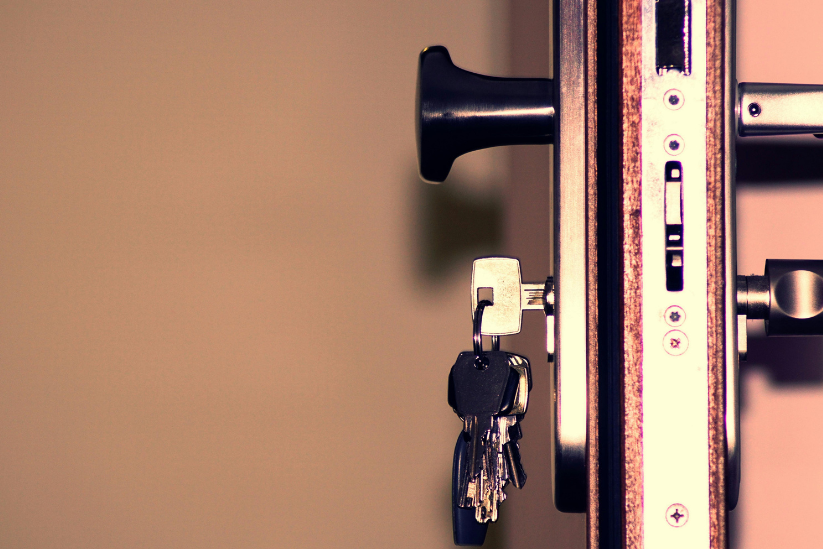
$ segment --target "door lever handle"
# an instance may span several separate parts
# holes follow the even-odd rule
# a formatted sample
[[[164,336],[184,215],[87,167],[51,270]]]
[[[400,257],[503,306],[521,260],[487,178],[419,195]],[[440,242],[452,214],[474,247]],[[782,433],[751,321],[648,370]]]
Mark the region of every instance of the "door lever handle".
[[[504,145],[527,144],[548,144],[553,142],[554,126],[554,113],[552,80],[540,78],[503,78],[480,75],[454,66],[446,47],[434,46],[421,51],[419,61],[416,106],[416,122],[419,170],[422,178],[430,182],[441,182],[445,180],[455,159],[462,154],[481,149]]]
[[[738,132],[741,137],[807,134],[823,134],[823,86],[815,85],[762,83],[741,83],[738,87],[738,121]]]

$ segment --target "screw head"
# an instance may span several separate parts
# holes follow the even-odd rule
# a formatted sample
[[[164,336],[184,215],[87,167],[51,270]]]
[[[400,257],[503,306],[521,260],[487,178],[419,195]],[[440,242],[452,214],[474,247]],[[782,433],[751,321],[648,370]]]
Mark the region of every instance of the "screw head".
[[[688,348],[688,339],[685,333],[679,330],[671,330],[664,336],[663,343],[663,347],[667,353],[673,356],[679,356],[685,353]]]
[[[752,117],[757,117],[762,113],[762,109],[761,106],[757,103],[750,103],[747,108],[749,113]]]
[[[683,93],[679,90],[675,89],[671,89],[665,93],[664,98],[664,104],[668,109],[672,110],[676,110],[680,109],[683,105],[685,100]]]
[[[689,516],[688,508],[681,504],[677,503],[669,506],[666,511],[666,519],[668,524],[677,528],[684,526],[688,522]]]
[[[684,141],[682,137],[676,134],[672,134],[667,137],[664,143],[664,147],[667,153],[673,156],[680,155],[685,147]]]
[[[683,308],[677,305],[673,305],[666,309],[664,314],[664,318],[667,324],[674,327],[681,326],[685,321],[686,317],[685,312]]]

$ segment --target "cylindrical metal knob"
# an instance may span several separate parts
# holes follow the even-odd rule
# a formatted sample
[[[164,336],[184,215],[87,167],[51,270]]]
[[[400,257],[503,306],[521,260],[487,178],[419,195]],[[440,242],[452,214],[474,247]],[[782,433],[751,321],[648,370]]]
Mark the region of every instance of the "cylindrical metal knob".
[[[823,335],[823,260],[780,260],[768,259],[766,263],[764,276],[738,277],[738,314],[744,314],[751,319],[765,319],[766,335],[798,336],[813,335]]]
[[[769,309],[769,315],[766,321],[766,331],[768,335],[823,335],[823,261],[815,260],[766,260],[766,275],[769,279],[771,301]]]
[[[416,106],[416,124],[419,167],[421,178],[433,182],[444,182],[456,157],[471,151],[502,145],[529,144],[547,144],[552,142],[554,129],[554,111],[551,80],[532,78],[500,78],[481,75],[463,70],[453,64],[446,48],[442,46],[432,46],[420,53]]]

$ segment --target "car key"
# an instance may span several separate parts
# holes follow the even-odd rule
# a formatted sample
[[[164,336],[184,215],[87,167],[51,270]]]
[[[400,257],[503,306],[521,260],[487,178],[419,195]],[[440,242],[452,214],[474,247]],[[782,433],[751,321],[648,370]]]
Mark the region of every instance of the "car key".
[[[519,424],[527,410],[528,394],[532,384],[529,362],[526,358],[513,353],[499,352],[499,339],[493,335],[491,352],[482,352],[483,310],[494,303],[479,299],[474,313],[473,352],[462,352],[449,373],[448,401],[464,424],[455,447],[452,484],[452,511],[454,540],[456,545],[479,545],[484,542],[487,524],[497,520],[499,504],[506,499],[505,488],[510,480],[517,488],[522,488],[526,477],[521,464],[517,442],[521,435]],[[505,276],[501,279],[505,282],[511,277]],[[476,290],[473,279],[473,295]],[[518,316],[521,307],[516,308]]]
[[[468,545],[483,545],[489,522],[481,523],[476,520],[474,507],[461,507],[461,493],[458,479],[465,478],[467,471],[467,435],[462,431],[458,436],[454,452],[452,483],[452,514],[454,543],[459,546]]]
[[[511,433],[527,409],[530,374],[528,362],[525,358],[512,353],[498,352],[483,353],[483,358],[489,363],[483,368],[477,367],[477,357],[469,351],[460,355],[450,375],[449,402],[464,422],[464,435],[467,439],[466,469],[455,480],[456,500],[461,507],[475,507],[477,522],[496,521],[498,504],[505,500],[506,496],[503,490],[510,479],[519,489],[525,481],[525,476],[519,463],[519,453],[516,441],[511,440]]]
[[[484,468],[484,460],[487,467],[494,467],[491,456],[487,455],[484,442],[492,442],[494,422],[493,418],[500,413],[507,387],[519,385],[520,377],[517,371],[509,367],[508,353],[497,351],[482,353],[479,357],[472,352],[461,352],[451,371],[449,378],[449,401],[456,412],[464,421],[464,431],[468,437],[467,460],[467,474],[464,482],[460,482],[459,494],[465,498],[469,497],[467,484],[479,476]]]

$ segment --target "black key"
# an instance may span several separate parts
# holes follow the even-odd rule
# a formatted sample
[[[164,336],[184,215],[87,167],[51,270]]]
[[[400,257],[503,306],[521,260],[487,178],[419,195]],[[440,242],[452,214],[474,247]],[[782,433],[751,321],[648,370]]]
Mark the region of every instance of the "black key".
[[[502,490],[509,480],[519,488],[524,485],[526,476],[520,463],[519,447],[516,441],[522,436],[518,423],[524,416],[528,401],[528,393],[531,388],[531,375],[528,359],[512,353],[490,351],[477,358],[473,352],[462,352],[449,373],[448,402],[465,423],[455,451],[453,474],[453,523],[456,544],[481,544],[485,535],[485,530],[480,534],[474,525],[484,525],[497,519],[499,504],[506,498]]]
[[[449,378],[449,387],[450,403],[457,413],[462,417],[480,415],[492,416],[499,413],[505,391],[508,385],[510,369],[508,361],[508,353],[499,351],[487,352],[483,353],[484,364],[478,368],[474,353],[469,351],[461,353],[451,370]]]
[[[500,412],[507,387],[509,387],[510,373],[514,371],[509,366],[508,354],[500,351],[482,353],[482,362],[477,360],[473,352],[462,352],[450,372],[449,381],[449,395],[450,403],[458,415],[464,418],[466,431],[470,438],[468,448],[467,480],[475,478],[479,475],[482,468],[483,457],[482,440],[484,433],[492,429],[493,417]]]
[[[454,544],[459,546],[466,545],[483,545],[489,523],[478,523],[475,518],[475,511],[473,507],[467,508],[459,506],[463,497],[460,486],[461,482],[467,475],[467,462],[466,458],[467,450],[467,435],[461,431],[458,437],[454,452],[452,486],[452,511]]]

